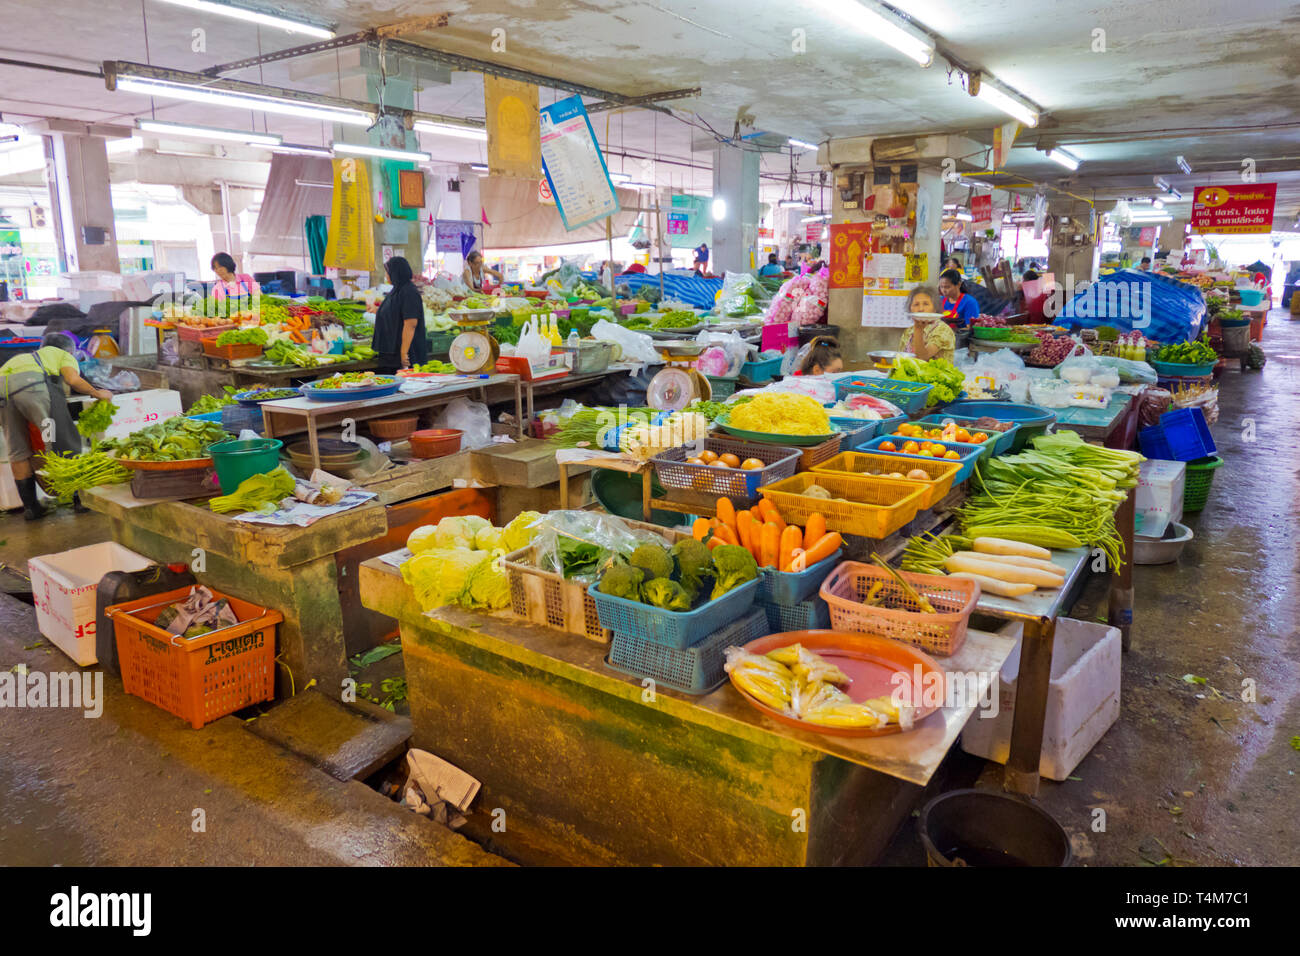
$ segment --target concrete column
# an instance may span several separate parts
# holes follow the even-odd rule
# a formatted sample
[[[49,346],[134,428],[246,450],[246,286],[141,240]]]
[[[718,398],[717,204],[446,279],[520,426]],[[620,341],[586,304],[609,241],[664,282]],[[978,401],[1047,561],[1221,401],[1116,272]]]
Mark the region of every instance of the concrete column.
[[[96,136],[53,133],[48,139],[47,153],[52,161],[53,186],[58,206],[63,257],[68,271],[99,271],[120,272],[111,195],[109,171],[105,139]],[[104,229],[103,244],[87,244],[84,231],[88,226]]]
[[[1092,243],[1076,244],[1072,238],[1076,230],[1070,227],[1063,217],[1069,217],[1080,224],[1079,231],[1086,229],[1092,207],[1086,203],[1074,200],[1049,200],[1048,214],[1056,217],[1056,225],[1050,236],[1048,263],[1048,271],[1054,275],[1056,283],[1064,287],[1068,297],[1076,284],[1083,282],[1093,283],[1097,278],[1100,261],[1100,226],[1096,231],[1096,241]]]
[[[710,249],[710,268],[716,275],[726,271],[748,271],[757,264],[750,261],[756,245],[759,216],[758,186],[759,182],[759,156],[757,152],[724,145],[715,146],[713,161],[713,200],[721,199],[725,204],[724,216],[712,219],[712,243]]]

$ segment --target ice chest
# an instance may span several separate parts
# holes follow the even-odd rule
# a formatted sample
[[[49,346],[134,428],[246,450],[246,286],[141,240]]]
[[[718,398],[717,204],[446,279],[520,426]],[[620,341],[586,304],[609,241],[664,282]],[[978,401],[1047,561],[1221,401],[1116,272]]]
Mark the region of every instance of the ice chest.
[[[1155,459],[1149,459],[1141,463],[1139,481],[1135,491],[1135,535],[1159,538],[1163,536],[1169,524],[1182,520],[1186,469],[1186,462]]]
[[[1057,619],[1039,770],[1040,775],[1058,781],[1064,781],[1115,721],[1120,713],[1121,640],[1118,628],[1065,618]],[[1004,764],[1008,758],[1017,684],[1020,649],[1019,639],[999,674],[999,705],[996,717],[986,717],[982,707],[975,710],[961,733],[962,747],[967,753]],[[1020,638],[1023,625],[1015,621],[1002,628],[1000,633]]]
[[[39,632],[81,667],[97,663],[96,644],[96,589],[103,576],[114,571],[141,571],[155,562],[114,542],[103,542],[58,553],[32,557],[28,563]]]
[[[150,389],[114,396],[113,403],[116,409],[112,422],[99,438],[108,439],[123,437],[141,429],[181,414],[182,410],[181,396],[179,391],[167,389]]]

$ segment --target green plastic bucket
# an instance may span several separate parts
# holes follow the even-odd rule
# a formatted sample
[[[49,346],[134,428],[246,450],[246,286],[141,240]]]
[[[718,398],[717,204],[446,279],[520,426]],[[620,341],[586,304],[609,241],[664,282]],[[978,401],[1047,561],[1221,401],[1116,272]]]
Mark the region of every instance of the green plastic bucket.
[[[279,453],[283,445],[280,440],[261,438],[248,440],[233,440],[216,443],[209,447],[222,493],[230,494],[237,490],[240,483],[253,475],[273,471],[279,464]]]

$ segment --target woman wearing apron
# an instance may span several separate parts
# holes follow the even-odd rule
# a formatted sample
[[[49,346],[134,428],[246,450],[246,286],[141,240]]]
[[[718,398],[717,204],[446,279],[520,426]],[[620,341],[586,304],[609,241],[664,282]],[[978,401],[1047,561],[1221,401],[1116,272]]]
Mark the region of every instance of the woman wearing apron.
[[[490,274],[499,284],[502,280],[502,274],[497,270],[485,265],[481,251],[475,250],[470,253],[466,259],[465,267],[462,282],[475,293],[481,292],[483,289],[484,273]]]
[[[80,376],[77,360],[72,354],[52,344],[44,344],[35,352],[17,356],[0,366],[0,412],[9,464],[24,508],[24,516],[28,521],[43,518],[47,511],[39,502],[31,460],[33,455],[27,428],[29,422],[45,435],[47,423],[53,426],[52,438],[46,441],[57,452],[80,453],[83,444],[68,407],[65,384],[78,392],[103,400],[111,400],[112,393],[92,386]],[[55,334],[45,336],[44,342],[67,341],[67,335]],[[80,503],[74,499],[74,505],[81,511]]]
[[[940,311],[945,321],[959,329],[967,327],[980,313],[978,301],[972,296],[965,292],[962,275],[953,268],[941,272],[938,283],[938,291],[943,297]]]

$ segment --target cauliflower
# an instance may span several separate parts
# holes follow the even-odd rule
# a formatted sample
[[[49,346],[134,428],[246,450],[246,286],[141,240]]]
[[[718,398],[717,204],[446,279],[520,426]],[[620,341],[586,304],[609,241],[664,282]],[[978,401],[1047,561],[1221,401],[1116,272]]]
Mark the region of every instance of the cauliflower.
[[[644,584],[642,590],[645,603],[661,608],[676,611],[689,611],[691,607],[692,597],[679,583],[666,578],[655,578]]]
[[[663,546],[647,542],[637,546],[628,559],[629,564],[645,571],[647,579],[660,578],[670,578],[674,572],[674,563],[670,552]]]
[[[642,569],[619,561],[613,564],[600,579],[598,588],[602,593],[632,601],[641,601],[641,586],[644,576]]]
[[[712,556],[716,582],[712,595],[712,599],[717,599],[737,587],[758,577],[758,567],[753,555],[748,549],[741,546],[724,544],[712,550]]]

